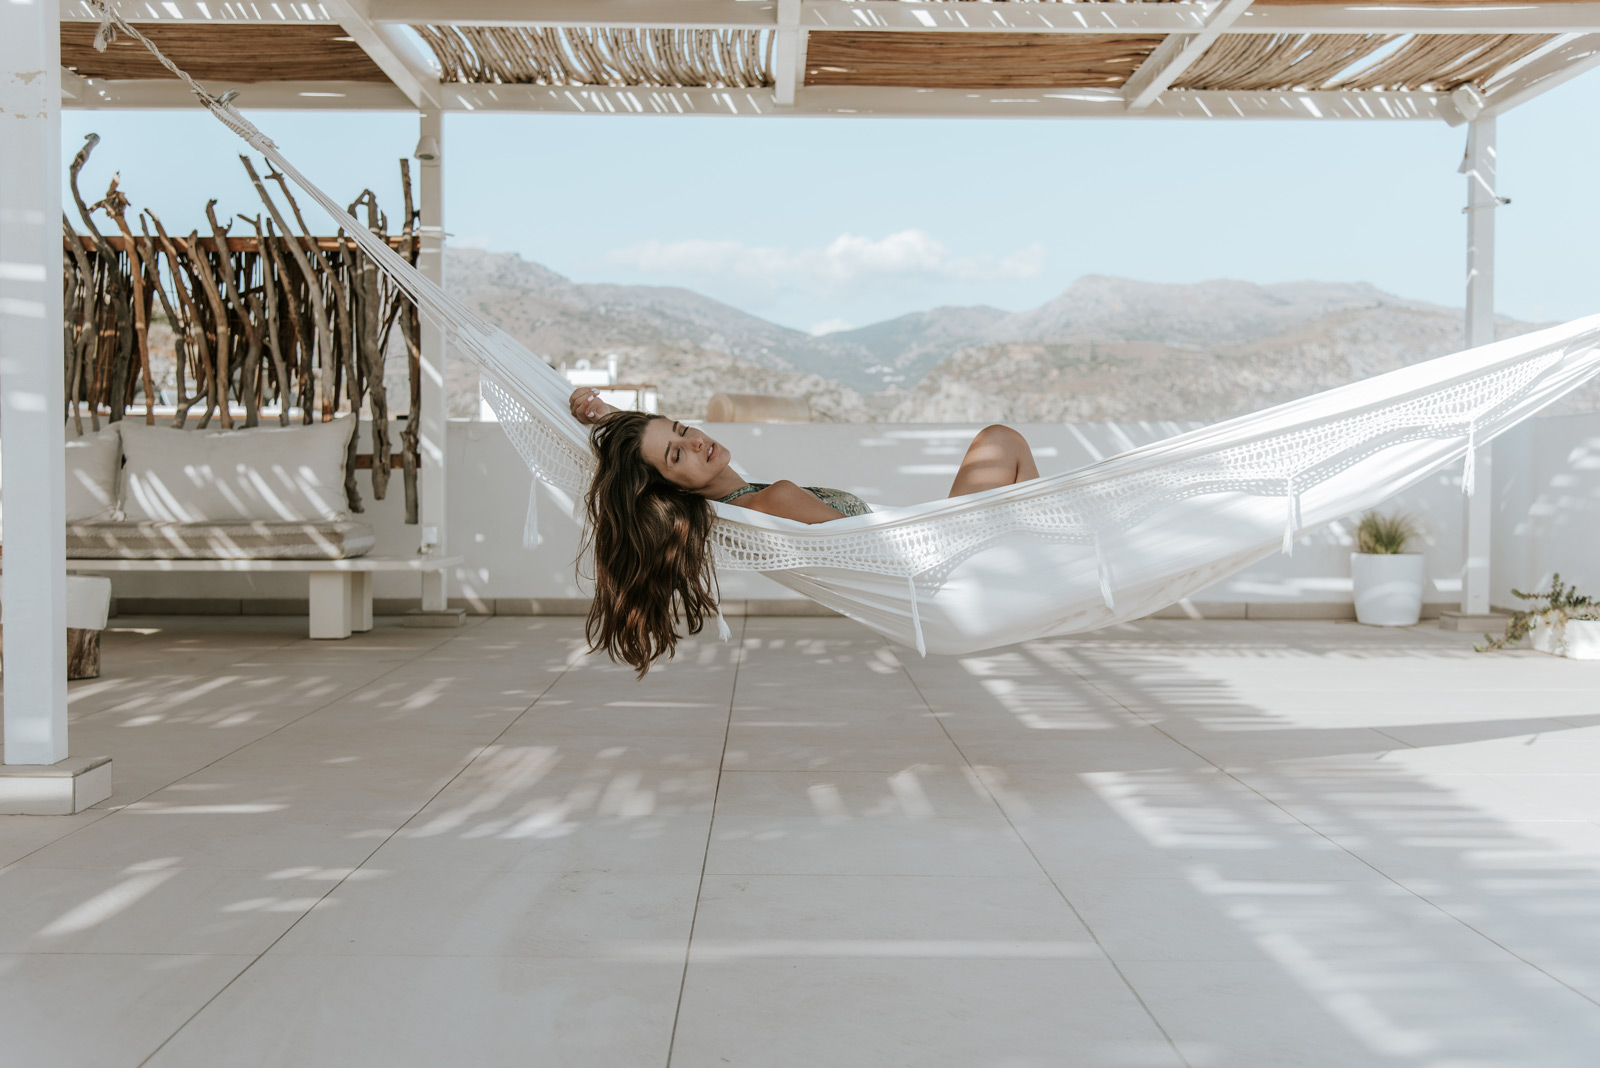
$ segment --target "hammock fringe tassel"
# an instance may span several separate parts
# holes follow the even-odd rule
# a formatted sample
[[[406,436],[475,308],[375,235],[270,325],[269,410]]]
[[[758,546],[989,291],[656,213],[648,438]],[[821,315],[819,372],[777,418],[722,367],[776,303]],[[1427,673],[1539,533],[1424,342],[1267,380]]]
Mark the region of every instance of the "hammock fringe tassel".
[[[725,643],[731,639],[731,630],[723,615],[719,604],[716,610],[717,627],[719,640]]]
[[[542,541],[538,523],[538,506],[539,480],[535,478],[530,481],[530,486],[522,539],[523,548],[530,550],[536,548]]]
[[[927,657],[926,645],[922,628],[919,607],[919,601],[915,575],[908,576],[908,588],[910,603],[910,611],[915,640],[915,646],[920,656]]]
[[[1105,607],[1109,610],[1115,611],[1115,603],[1113,594],[1109,569],[1102,551],[1101,537],[1097,532],[1094,537],[1094,545],[1100,594]]]
[[[1295,477],[1291,475],[1287,479],[1286,494],[1286,522],[1281,550],[1282,554],[1292,556],[1296,532],[1300,525],[1300,508],[1299,495],[1295,488]]]

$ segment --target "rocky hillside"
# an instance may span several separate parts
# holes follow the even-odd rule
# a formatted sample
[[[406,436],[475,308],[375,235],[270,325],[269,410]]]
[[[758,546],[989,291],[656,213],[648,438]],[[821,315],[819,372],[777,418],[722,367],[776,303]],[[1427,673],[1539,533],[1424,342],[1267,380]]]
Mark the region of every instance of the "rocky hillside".
[[[987,307],[938,308],[847,331],[812,338],[681,288],[576,283],[515,255],[455,249],[446,254],[448,288],[553,364],[617,353],[625,380],[657,383],[665,412],[695,418],[714,391],[806,395],[816,418],[831,421],[1014,421],[1076,419],[1221,419],[1453,351],[1461,344],[1461,311],[1397,298],[1366,284],[1298,283],[1264,286],[1232,281],[1167,286],[1095,275],[1079,279],[1048,304],[1018,314]],[[452,412],[464,416],[476,411],[476,376],[458,364],[451,374]],[[1600,410],[1599,385],[1565,403],[1560,410]],[[1504,320],[1498,325],[1502,337],[1524,332],[1533,325]]]

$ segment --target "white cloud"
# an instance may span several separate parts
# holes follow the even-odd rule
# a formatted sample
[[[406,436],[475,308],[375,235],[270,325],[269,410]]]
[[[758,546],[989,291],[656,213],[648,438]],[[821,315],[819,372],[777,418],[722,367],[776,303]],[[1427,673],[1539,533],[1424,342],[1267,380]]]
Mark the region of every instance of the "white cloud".
[[[721,277],[773,287],[798,285],[828,293],[858,282],[929,279],[969,282],[1017,280],[1035,277],[1043,268],[1045,249],[1038,243],[1000,257],[987,254],[960,257],[926,231],[911,228],[877,240],[844,233],[823,247],[797,249],[749,246],[737,241],[690,240],[674,242],[647,241],[609,253],[605,258],[609,264],[655,275]]]
[[[852,324],[847,320],[840,318],[830,318],[812,325],[809,332],[813,336],[821,336],[850,329]]]

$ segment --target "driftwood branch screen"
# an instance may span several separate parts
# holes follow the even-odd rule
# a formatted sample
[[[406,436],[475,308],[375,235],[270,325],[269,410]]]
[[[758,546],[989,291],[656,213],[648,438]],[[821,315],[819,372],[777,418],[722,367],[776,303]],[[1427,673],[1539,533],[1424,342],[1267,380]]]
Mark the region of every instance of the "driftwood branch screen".
[[[393,466],[403,472],[406,523],[416,523],[420,428],[411,414],[420,406],[420,321],[415,307],[342,232],[332,237],[313,237],[281,174],[260,174],[248,156],[239,157],[265,210],[221,225],[212,200],[206,207],[208,234],[170,235],[152,210],[134,213],[115,176],[103,198],[90,206],[78,190],[78,177],[99,139],[91,134],[69,168],[70,187],[84,234],[63,214],[65,274],[64,341],[66,415],[79,432],[121,419],[137,401],[145,423],[155,423],[157,406],[172,406],[171,426],[256,426],[266,417],[282,425],[332,420],[339,411],[366,415],[371,421],[370,472],[373,497],[384,500]],[[400,172],[404,206],[395,231],[370,190],[364,190],[349,210],[414,264],[420,248],[408,160],[401,159]],[[408,395],[398,451],[390,441],[390,389],[385,380],[386,354],[402,352]],[[363,511],[356,478],[361,441],[353,434],[346,461],[346,492],[352,511]],[[171,333],[170,367],[152,368],[152,331],[162,326]],[[96,215],[112,223],[116,233],[102,234]]]

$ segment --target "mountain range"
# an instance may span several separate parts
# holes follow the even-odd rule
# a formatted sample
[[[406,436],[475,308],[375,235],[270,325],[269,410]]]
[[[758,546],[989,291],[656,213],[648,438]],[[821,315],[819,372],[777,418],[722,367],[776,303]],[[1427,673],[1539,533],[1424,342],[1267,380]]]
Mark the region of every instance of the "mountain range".
[[[1463,345],[1460,310],[1399,298],[1367,284],[1309,282],[1260,285],[1232,280],[1173,286],[1104,276],[1081,277],[1048,303],[1016,314],[987,306],[941,307],[817,337],[766,321],[685,288],[577,283],[514,254],[452,248],[446,255],[446,288],[554,365],[618,355],[622,380],[657,384],[664,413],[699,418],[714,391],[805,395],[817,420],[904,422],[1222,419],[1453,351]],[[452,414],[476,413],[476,374],[454,362],[449,383]],[[1600,388],[1591,387],[1562,410],[1600,410]],[[1504,318],[1496,323],[1499,336],[1519,334],[1537,326]]]

